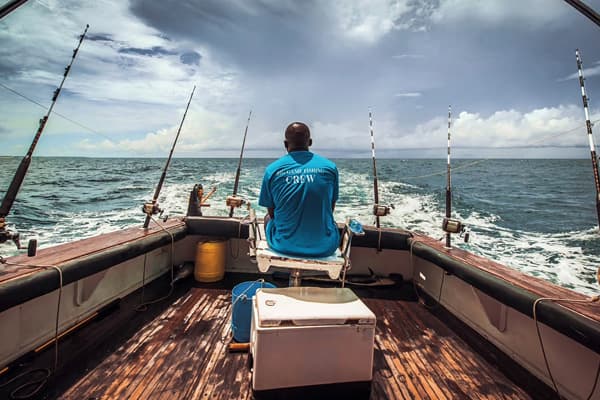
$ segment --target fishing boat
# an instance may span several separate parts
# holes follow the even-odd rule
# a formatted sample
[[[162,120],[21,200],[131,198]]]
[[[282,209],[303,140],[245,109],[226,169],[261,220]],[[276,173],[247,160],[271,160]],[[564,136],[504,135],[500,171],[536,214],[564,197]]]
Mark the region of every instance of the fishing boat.
[[[375,225],[363,225],[351,219],[337,223],[343,240],[338,254],[328,259],[297,258],[272,252],[264,242],[264,221],[255,215],[251,203],[234,192],[222,206],[230,216],[203,216],[202,209],[207,198],[199,184],[190,190],[187,215],[159,219],[158,196],[173,150],[152,201],[144,204],[145,224],[37,250],[33,241],[28,253],[2,259],[0,270],[0,398],[97,399],[248,399],[252,398],[475,399],[600,399],[600,310],[598,297],[588,297],[451,245],[451,236],[463,233],[461,222],[448,217],[443,223],[446,241],[407,230],[382,226],[378,220],[391,211],[374,197]],[[1,226],[4,239],[20,239]]]
[[[40,250],[33,258],[24,255],[8,258],[0,277],[0,325],[2,329],[2,382],[22,376],[1,388],[3,398],[18,397],[22,391],[13,392],[22,384],[34,385],[21,390],[34,390],[45,370],[52,370],[51,383],[43,388],[49,398],[73,399],[88,398],[252,398],[252,355],[227,351],[232,340],[232,291],[239,283],[263,280],[283,289],[289,285],[284,269],[274,269],[262,274],[251,258],[248,237],[252,228],[242,218],[187,216],[152,223],[148,229],[132,228]],[[343,370],[349,361],[373,365],[368,390],[371,399],[406,398],[452,399],[457,398],[555,398],[554,384],[562,397],[573,399],[597,398],[598,356],[600,349],[600,315],[597,304],[591,303],[587,297],[459,249],[445,247],[441,241],[407,231],[364,226],[364,236],[355,236],[351,243],[352,268],[348,272],[346,285],[376,315],[372,359],[355,360],[352,346],[334,362]],[[186,265],[205,255],[196,253],[206,243],[220,243],[220,249],[233,248],[238,252],[224,251],[223,281],[202,284],[190,278],[175,281],[173,266]],[[299,349],[293,342],[271,355],[280,361],[280,371],[272,371],[273,377],[293,375],[299,366],[287,363],[286,354],[301,351],[310,366],[323,355],[312,351],[315,342]],[[353,396],[360,392],[354,382],[320,382],[301,386],[301,390],[333,396],[347,388]],[[305,274],[302,287],[336,288],[341,283],[321,273]],[[282,387],[265,391],[276,398],[288,398],[298,387]],[[139,313],[139,305],[170,293],[166,299],[146,305],[147,310]],[[361,326],[357,320],[342,321],[358,330]]]

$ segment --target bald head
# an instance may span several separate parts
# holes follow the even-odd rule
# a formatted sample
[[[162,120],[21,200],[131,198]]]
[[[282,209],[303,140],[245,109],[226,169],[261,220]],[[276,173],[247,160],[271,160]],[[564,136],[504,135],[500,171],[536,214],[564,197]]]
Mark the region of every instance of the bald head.
[[[310,136],[310,131],[307,125],[301,122],[293,122],[287,126],[285,133],[285,139],[284,144],[288,152],[300,150],[307,150],[312,144],[312,140]]]

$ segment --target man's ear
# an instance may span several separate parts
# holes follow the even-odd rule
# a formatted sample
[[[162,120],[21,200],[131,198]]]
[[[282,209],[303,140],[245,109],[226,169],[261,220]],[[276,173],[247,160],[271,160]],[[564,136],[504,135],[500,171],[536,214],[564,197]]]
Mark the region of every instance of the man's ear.
[[[288,145],[289,145],[287,140],[284,140],[283,144],[284,142],[284,148],[285,146],[286,150],[288,149]]]
[[[309,147],[312,146],[312,138],[309,139],[309,144],[308,145]]]

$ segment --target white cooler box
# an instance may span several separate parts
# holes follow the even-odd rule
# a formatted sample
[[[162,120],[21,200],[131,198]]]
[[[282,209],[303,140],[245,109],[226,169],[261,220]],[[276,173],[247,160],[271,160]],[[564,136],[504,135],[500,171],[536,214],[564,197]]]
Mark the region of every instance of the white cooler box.
[[[253,359],[253,371],[252,386],[255,391],[350,382],[370,382],[372,378],[374,341],[376,319],[374,314],[349,288],[288,287],[290,288],[260,289],[253,298],[253,304],[250,342]]]

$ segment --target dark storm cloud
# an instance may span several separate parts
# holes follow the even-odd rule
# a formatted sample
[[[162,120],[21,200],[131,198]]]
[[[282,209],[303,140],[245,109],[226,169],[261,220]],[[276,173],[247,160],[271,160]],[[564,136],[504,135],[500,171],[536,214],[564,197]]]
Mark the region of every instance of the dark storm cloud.
[[[17,73],[19,69],[16,65],[10,64],[0,61],[0,80],[5,80],[9,77],[13,76]]]
[[[182,63],[189,65],[199,65],[200,60],[202,56],[198,53],[193,51],[189,52],[186,52],[180,55],[180,59]]]
[[[542,17],[541,23],[524,23],[524,18],[493,17],[491,22],[474,13],[463,20],[434,21],[431,16],[440,8],[440,1],[423,1],[393,22],[403,27],[391,30],[373,43],[352,43],[341,38],[330,12],[336,6],[313,1],[301,3],[257,1],[241,2],[175,0],[151,3],[135,0],[130,5],[133,12],[151,26],[169,36],[200,42],[226,63],[237,67],[246,85],[261,89],[255,91],[261,98],[248,100],[276,110],[276,101],[283,101],[289,115],[308,104],[313,105],[312,117],[334,120],[362,111],[369,105],[385,105],[385,112],[394,113],[404,122],[411,124],[442,114],[448,104],[453,103],[460,109],[476,110],[485,114],[501,109],[531,109],[539,107],[576,101],[577,90],[573,90],[573,97],[567,94],[573,87],[556,81],[556,77],[569,75],[573,70],[573,50],[578,42],[591,54],[600,54],[600,41],[595,40],[598,29],[576,12],[570,12],[567,4],[564,18],[547,25]],[[397,93],[423,93],[420,97],[401,97]],[[571,28],[575,23],[581,27],[576,30]]]
[[[178,53],[175,51],[165,49],[159,46],[154,46],[151,48],[139,48],[129,47],[121,48],[117,51],[120,53],[130,54],[134,54],[147,56],[170,55],[174,55]]]
[[[86,36],[86,40],[95,41],[112,42],[113,40],[110,34],[89,34],[87,35]]]
[[[133,13],[149,24],[170,37],[177,37],[195,41],[210,47],[216,55],[227,61],[243,66],[247,70],[254,70],[258,73],[265,73],[285,67],[294,68],[305,66],[310,59],[318,55],[321,44],[328,39],[322,36],[327,30],[327,24],[318,24],[319,20],[324,21],[315,11],[318,7],[312,7],[312,2],[304,2],[301,7],[292,2],[283,2],[272,4],[260,1],[235,3],[216,0],[200,1],[186,0],[180,1],[146,2],[139,0],[133,0],[131,6]]]

